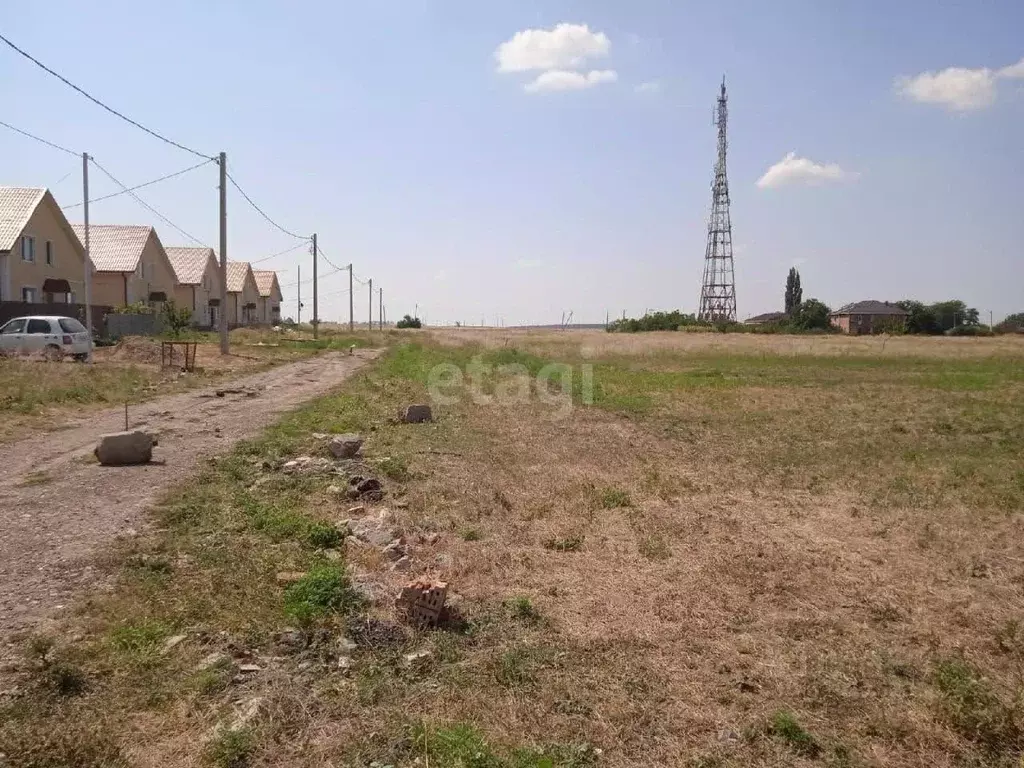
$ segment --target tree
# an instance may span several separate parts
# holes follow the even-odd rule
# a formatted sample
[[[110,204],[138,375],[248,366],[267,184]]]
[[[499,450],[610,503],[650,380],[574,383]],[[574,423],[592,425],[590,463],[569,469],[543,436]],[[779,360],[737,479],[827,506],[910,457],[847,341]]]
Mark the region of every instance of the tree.
[[[784,310],[786,314],[792,316],[794,312],[802,302],[802,290],[799,272],[797,271],[795,267],[791,267],[787,276],[784,299]]]
[[[1020,312],[1009,315],[1001,322],[995,326],[994,330],[999,333],[1019,333],[1024,332],[1024,312]]]
[[[396,327],[400,329],[409,328],[421,328],[422,324],[419,318],[414,318],[407,313],[403,318],[396,323]]]
[[[829,330],[831,326],[829,315],[831,311],[827,305],[816,299],[812,298],[800,303],[795,309],[792,320],[792,326],[799,330]]]
[[[941,332],[933,309],[919,301],[911,300],[896,301],[896,305],[908,312],[905,325],[906,332],[912,334],[935,334]]]
[[[177,337],[185,330],[191,326],[192,320],[192,315],[191,310],[187,307],[178,307],[172,299],[163,304],[161,312],[163,322],[170,335]]]

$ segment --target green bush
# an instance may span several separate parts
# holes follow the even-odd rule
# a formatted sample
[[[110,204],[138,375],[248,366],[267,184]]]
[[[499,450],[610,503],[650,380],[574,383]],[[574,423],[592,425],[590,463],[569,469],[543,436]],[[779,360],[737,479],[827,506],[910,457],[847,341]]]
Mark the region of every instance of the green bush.
[[[400,329],[413,328],[422,328],[422,323],[418,317],[415,318],[410,315],[406,314],[403,318],[396,323],[396,327]]]

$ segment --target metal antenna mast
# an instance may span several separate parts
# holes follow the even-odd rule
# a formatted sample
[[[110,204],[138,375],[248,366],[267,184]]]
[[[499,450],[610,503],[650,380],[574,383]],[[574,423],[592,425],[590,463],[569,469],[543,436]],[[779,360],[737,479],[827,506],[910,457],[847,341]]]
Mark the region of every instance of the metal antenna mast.
[[[725,81],[724,76],[717,104],[715,123],[718,129],[718,152],[714,181],[712,187],[713,195],[711,215],[709,220],[705,262],[698,319],[713,322],[736,321],[736,304],[730,207],[730,201],[726,168],[728,111]]]

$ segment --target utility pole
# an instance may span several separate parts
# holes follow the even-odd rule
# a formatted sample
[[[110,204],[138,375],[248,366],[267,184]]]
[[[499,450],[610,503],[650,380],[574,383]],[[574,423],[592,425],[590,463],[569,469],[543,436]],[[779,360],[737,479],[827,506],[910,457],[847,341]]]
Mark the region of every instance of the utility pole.
[[[317,264],[318,259],[317,242],[317,235],[315,232],[312,236],[313,277],[313,337],[315,341],[318,337],[318,327],[319,323],[318,306],[318,297]]]
[[[373,288],[373,281],[371,277],[368,282],[369,290],[369,309],[368,326],[368,330],[372,331],[372,310]]]
[[[349,327],[350,333],[354,331],[354,306],[353,283],[353,265],[351,262],[348,266],[349,276],[349,288],[350,306]]]
[[[298,324],[301,324],[302,305],[301,298],[301,265],[298,265],[297,270],[298,275],[297,292],[297,310]]]
[[[84,243],[85,254],[84,297],[86,307],[85,312],[86,327],[89,332],[89,345],[87,355],[87,362],[91,363],[93,359],[92,352],[92,341],[93,337],[91,303],[91,270],[89,220],[88,154],[83,152],[82,158],[83,162],[84,225],[85,238]]]
[[[383,309],[382,288],[378,288],[378,292],[379,330],[383,330]]]
[[[229,349],[227,307],[227,217],[227,187],[226,153],[222,151],[219,155],[220,177],[220,209],[219,216],[220,238],[220,310],[219,325],[221,354],[228,355]]]

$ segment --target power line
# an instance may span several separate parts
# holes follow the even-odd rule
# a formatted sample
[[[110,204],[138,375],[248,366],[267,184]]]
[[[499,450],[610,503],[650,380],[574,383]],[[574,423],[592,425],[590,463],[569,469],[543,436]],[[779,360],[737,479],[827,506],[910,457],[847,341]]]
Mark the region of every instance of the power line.
[[[132,190],[128,188],[94,159],[90,157],[90,159],[95,166],[141,205],[183,235],[197,244],[204,247],[210,247],[197,238],[185,231],[165,216],[137,196]]]
[[[266,220],[277,229],[286,234],[297,239],[308,240],[309,236],[297,234],[286,229],[269,217],[247,194],[228,172],[227,177],[235,188],[239,191],[248,203]]]
[[[348,267],[339,267],[331,261],[329,257],[325,254],[322,248],[318,246],[318,256],[322,257],[327,263],[337,271],[342,271],[348,269]]]
[[[0,39],[19,54],[31,61],[39,67],[88,99],[110,113],[168,144],[203,158],[213,159],[206,155],[170,139],[130,118],[107,105],[44,64],[0,34]]]
[[[215,161],[213,159],[209,159],[185,169],[135,186],[118,192],[92,199],[89,203],[94,203],[129,193],[184,174]],[[84,204],[80,202],[62,206],[63,210],[78,207]]]
[[[274,254],[255,260],[251,260],[249,264],[257,264],[286,254],[304,247],[308,244],[303,242]]]
[[[2,121],[0,121],[0,124],[13,131],[27,137],[53,148],[74,156],[80,157],[80,153],[74,151],[49,141]]]

